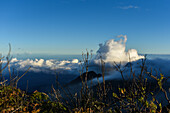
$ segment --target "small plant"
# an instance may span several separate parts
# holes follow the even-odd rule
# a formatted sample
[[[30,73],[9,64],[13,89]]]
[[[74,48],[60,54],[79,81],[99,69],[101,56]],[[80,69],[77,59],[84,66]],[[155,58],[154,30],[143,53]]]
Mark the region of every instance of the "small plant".
[[[139,75],[136,75],[136,74],[133,70],[131,65],[131,70],[132,78],[129,78],[129,80],[122,79],[124,80],[124,84],[123,86],[118,88],[119,90],[119,92],[117,93],[113,92],[113,96],[116,100],[115,105],[115,112],[119,112],[123,111],[130,112],[150,112],[154,113],[158,112],[162,112],[162,105],[160,101],[159,103],[157,99],[156,98],[156,97],[159,93],[161,90],[165,95],[166,100],[167,98],[168,104],[170,104],[170,100],[168,98],[167,93],[163,87],[163,83],[169,78],[165,78],[164,75],[160,74],[160,78],[156,78],[158,77],[152,75],[152,69],[149,73],[145,64],[146,60],[146,58],[144,59],[142,59],[141,71]],[[153,78],[153,79],[157,81],[151,84],[155,86],[151,91],[150,87],[151,83],[149,83],[147,77]],[[122,77],[123,79],[124,77],[123,72],[120,67],[120,66],[115,63],[115,68],[121,73]],[[168,107],[167,110],[168,112]]]
[[[25,92],[20,90],[17,86],[18,81],[28,72],[31,67],[22,75],[20,76],[15,76],[15,74],[13,73],[11,74],[10,66],[10,62],[12,58],[11,56],[10,58],[11,47],[9,44],[9,52],[6,58],[7,60],[7,62],[3,68],[2,65],[2,59],[5,57],[0,58],[0,112],[5,113],[26,112],[24,113],[33,112],[35,113],[40,112],[48,113],[59,112],[68,112],[68,110],[63,104],[59,102],[51,101],[50,97],[46,94],[41,92],[36,91],[30,95],[26,94]],[[7,78],[6,81],[3,77],[3,71],[7,68],[8,68],[9,75],[10,77],[8,82]]]
[[[3,68],[2,65],[2,60],[4,57],[0,58],[0,80],[1,78],[0,85],[0,112],[4,113],[8,112],[12,113],[16,112],[31,113],[29,112],[35,113],[39,112],[48,113],[104,113],[119,113],[126,112],[135,113],[148,112],[153,113],[170,112],[170,110],[168,106],[163,107],[161,102],[158,101],[156,97],[162,91],[169,105],[170,101],[168,95],[163,85],[169,78],[168,76],[167,78],[162,74],[153,76],[152,72],[152,68],[149,72],[147,69],[146,62],[146,58],[142,60],[142,64],[140,66],[141,71],[138,75],[133,70],[131,65],[131,72],[128,79],[124,79],[124,69],[121,68],[121,65],[116,64],[114,66],[116,70],[120,72],[123,82],[119,83],[118,91],[113,90],[111,87],[116,87],[112,84],[108,84],[105,80],[105,64],[101,57],[101,64],[102,64],[101,68],[102,72],[101,76],[104,83],[100,83],[97,77],[98,82],[98,86],[93,86],[93,82],[91,78],[91,84],[88,83],[89,72],[90,54],[87,50],[87,54],[82,54],[83,60],[81,65],[80,76],[82,84],[81,90],[73,95],[70,91],[60,85],[56,77],[57,87],[60,87],[60,89],[55,90],[52,86],[53,93],[47,95],[46,93],[35,91],[31,94],[27,94],[26,92],[21,90],[17,88],[17,84],[21,77],[25,75],[31,67],[22,75],[20,77],[11,72],[10,67],[10,62],[12,58],[10,56],[11,46],[9,52],[6,58],[7,62]],[[4,79],[2,73],[5,68],[8,68],[10,79],[9,77],[9,81]],[[153,79],[155,82],[148,81],[148,78]],[[60,95],[61,90],[65,96]],[[154,87],[150,88],[153,84]]]

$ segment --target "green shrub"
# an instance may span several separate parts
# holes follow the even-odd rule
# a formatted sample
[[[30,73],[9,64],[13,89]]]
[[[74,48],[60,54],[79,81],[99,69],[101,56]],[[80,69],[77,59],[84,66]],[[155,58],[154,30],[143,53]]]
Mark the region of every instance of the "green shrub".
[[[135,70],[134,72],[131,65],[131,74],[132,78],[124,79],[123,72],[120,65],[115,64],[115,69],[120,72],[122,76],[123,84],[118,87],[118,92],[114,92],[114,90],[106,87],[105,76],[105,69],[104,62],[101,57],[102,69],[102,73],[103,83],[98,82],[98,84],[95,88],[90,87],[87,83],[87,75],[88,73],[90,60],[89,53],[83,55],[83,60],[82,69],[80,72],[80,77],[82,80],[82,86],[81,90],[74,95],[65,89],[57,82],[63,92],[66,95],[64,99],[60,94],[60,91],[56,90],[52,86],[53,92],[50,96],[42,92],[35,91],[31,94],[27,94],[23,91],[17,88],[17,83],[21,77],[25,75],[26,73],[19,77],[12,78],[9,64],[11,59],[10,54],[10,50],[7,59],[7,63],[3,68],[1,63],[2,58],[0,58],[0,80],[1,78],[0,85],[0,112],[6,113],[7,112],[26,112],[26,113],[30,112],[34,113],[38,112],[49,113],[63,113],[67,112],[82,113],[87,113],[100,112],[109,113],[134,112],[132,113],[141,112],[149,112],[153,113],[158,112],[164,112],[162,111],[170,112],[168,106],[163,108],[162,103],[157,101],[156,97],[159,92],[163,92],[168,103],[170,103],[167,93],[163,87],[163,85],[168,78],[165,78],[164,75],[160,74],[160,78],[152,75],[152,69],[149,73],[145,65],[146,59],[142,60],[142,64],[140,65],[141,71],[139,75],[136,75]],[[7,80],[3,80],[2,71],[8,67],[10,78],[10,80],[7,84]],[[155,88],[149,91],[149,83],[146,76],[151,78],[156,81]],[[85,79],[81,78],[84,70],[86,75]],[[112,96],[109,95],[108,91],[112,92]],[[91,82],[91,87],[93,84],[91,80]],[[30,69],[29,68],[26,72]]]

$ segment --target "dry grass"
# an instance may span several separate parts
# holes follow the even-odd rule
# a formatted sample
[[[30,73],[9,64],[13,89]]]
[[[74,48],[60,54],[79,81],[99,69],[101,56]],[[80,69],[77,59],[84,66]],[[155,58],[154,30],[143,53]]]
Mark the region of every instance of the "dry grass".
[[[157,75],[152,75],[152,70],[148,71],[145,64],[146,59],[142,60],[141,66],[141,71],[139,75],[136,75],[135,70],[134,72],[131,65],[131,73],[129,79],[124,79],[124,73],[120,65],[115,63],[114,68],[119,71],[122,76],[122,82],[118,81],[117,83],[121,83],[121,85],[117,85],[116,90],[113,90],[114,84],[108,84],[105,80],[105,64],[101,57],[102,71],[102,77],[103,81],[101,84],[98,80],[98,86],[93,87],[93,82],[91,79],[91,83],[92,84],[88,85],[88,79],[89,65],[92,54],[90,54],[87,50],[87,54],[82,54],[83,62],[81,66],[80,75],[82,86],[80,91],[74,94],[73,94],[67,89],[60,85],[57,78],[56,79],[58,90],[52,87],[53,93],[50,95],[44,94],[46,93],[36,91],[29,95],[17,88],[17,84],[21,77],[25,75],[31,67],[21,76],[15,75],[11,72],[10,65],[9,65],[12,58],[10,56],[11,46],[9,52],[6,58],[8,63],[2,68],[2,60],[4,57],[0,58],[0,80],[1,78],[0,85],[0,112],[6,113],[7,112],[45,112],[49,113],[65,112],[83,113],[81,112],[92,113],[97,112],[112,113],[119,112],[117,113],[126,112],[153,112],[153,113],[157,112],[161,112],[166,111],[167,113],[169,109],[167,105],[167,107],[163,107],[161,103],[156,98],[159,92],[163,92],[169,105],[170,103],[166,90],[163,87],[163,85],[168,78],[166,78],[161,74],[160,78],[157,77]],[[155,88],[151,90],[149,88],[149,83],[146,78],[146,76],[151,78],[156,81]],[[9,81],[3,79],[2,73],[6,67],[8,69],[10,78]],[[84,72],[85,69],[85,79],[81,76]],[[61,96],[61,91],[66,96]]]

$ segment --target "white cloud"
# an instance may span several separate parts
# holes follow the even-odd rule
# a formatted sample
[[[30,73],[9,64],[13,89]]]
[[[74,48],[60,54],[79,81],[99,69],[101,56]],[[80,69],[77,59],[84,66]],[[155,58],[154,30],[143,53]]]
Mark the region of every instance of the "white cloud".
[[[100,61],[101,56],[102,58],[103,59],[105,63],[112,64],[115,62],[119,63],[122,62],[120,63],[125,63],[129,62],[129,58],[131,61],[135,61],[138,60],[142,58],[144,58],[144,56],[142,56],[138,55],[137,50],[133,49],[131,49],[126,52],[125,49],[126,51],[126,46],[127,36],[125,35],[119,35],[118,38],[122,38],[121,37],[124,39],[121,39],[117,41],[116,41],[113,39],[107,41],[103,44],[99,44],[100,47],[99,48],[97,52],[96,57],[94,60],[96,64],[100,63],[101,59]]]
[[[17,58],[13,58],[11,61],[13,64],[13,62],[17,62],[18,61]]]
[[[48,67],[52,67],[54,64],[52,61],[48,60],[46,60],[46,64]]]
[[[136,6],[130,5],[128,6],[124,6],[118,7],[118,8],[126,10],[127,9],[138,9],[140,7]]]
[[[29,70],[36,72],[56,72],[54,71],[58,70],[62,71],[60,70],[66,71],[71,70],[69,71],[77,69],[79,66],[79,61],[78,59],[74,59],[70,61],[68,60],[56,61],[58,60],[52,59],[47,60],[41,59],[33,59],[35,60],[30,59],[22,60],[18,60],[17,58],[13,58],[11,61],[11,66],[15,66],[14,67],[18,69],[16,70],[26,71],[31,65],[31,69]],[[3,63],[5,63],[4,61]]]
[[[78,63],[79,62],[78,59],[74,59],[73,58],[72,63]]]
[[[103,44],[99,44],[99,46],[100,46],[98,50],[95,58],[92,62],[99,64],[101,60],[100,61],[100,56],[102,56],[103,61],[109,65],[114,63],[115,62],[120,62],[125,63],[129,62],[129,56],[131,60],[131,61],[135,61],[145,57],[139,55],[135,49],[131,49],[126,52],[126,46],[127,36],[125,35],[120,35],[116,37],[120,38],[118,39],[120,40],[116,41],[113,39],[107,41]],[[35,59],[19,60],[15,58],[13,58],[11,62],[11,64],[16,64],[14,65],[18,67],[18,70],[23,70],[23,71],[27,70],[30,66],[32,67],[31,70],[38,72],[38,71],[47,72],[53,70],[53,71],[62,70],[67,71],[78,70],[79,66],[79,61],[78,59],[66,60],[59,61],[54,59],[47,59],[49,60],[41,59]]]

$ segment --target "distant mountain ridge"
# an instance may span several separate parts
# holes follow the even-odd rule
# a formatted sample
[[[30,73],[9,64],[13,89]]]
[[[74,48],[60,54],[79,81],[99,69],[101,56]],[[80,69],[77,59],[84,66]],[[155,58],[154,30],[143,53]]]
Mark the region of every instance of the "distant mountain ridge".
[[[71,82],[66,85],[67,87],[67,85],[71,85],[79,83],[83,80],[84,82],[86,77],[86,72],[84,73],[80,76],[79,76],[75,79],[71,81]],[[103,75],[101,74],[97,74],[93,71],[89,71],[88,73],[87,71],[87,81],[91,80],[95,78],[101,77]]]

